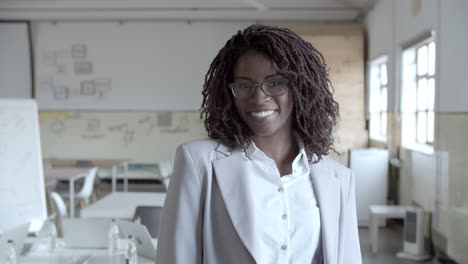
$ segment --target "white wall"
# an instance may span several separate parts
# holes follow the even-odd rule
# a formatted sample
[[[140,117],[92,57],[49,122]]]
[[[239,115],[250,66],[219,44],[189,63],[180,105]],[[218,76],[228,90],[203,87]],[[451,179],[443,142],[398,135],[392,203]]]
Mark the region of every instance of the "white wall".
[[[31,90],[32,81],[31,74],[31,69],[30,48],[29,44],[27,23],[23,22],[13,23],[15,22],[1,22],[0,25],[0,98],[31,98],[32,95]]]
[[[35,66],[35,79],[38,103],[41,110],[103,110],[172,111],[199,110],[202,99],[201,92],[205,75],[215,55],[232,35],[251,24],[250,22],[196,22],[188,23],[184,21],[163,22],[159,21],[130,21],[121,23],[116,22],[59,22],[55,24],[48,22],[37,22],[34,26]],[[76,73],[76,63],[89,63],[93,69],[88,73]],[[84,93],[81,89],[83,82],[90,84],[90,92]],[[82,47],[83,52],[73,52],[73,46]]]
[[[439,112],[468,112],[468,84],[467,80],[468,58],[467,46],[468,40],[468,1],[462,0],[451,0],[449,1],[441,1],[440,15],[439,48],[439,92],[437,95],[439,99]]]

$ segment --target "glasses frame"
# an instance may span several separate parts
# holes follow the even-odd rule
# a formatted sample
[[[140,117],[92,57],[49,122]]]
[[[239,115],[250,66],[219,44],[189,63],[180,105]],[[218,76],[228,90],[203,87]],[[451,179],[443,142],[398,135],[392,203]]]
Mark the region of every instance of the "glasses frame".
[[[254,88],[250,95],[246,97],[242,97],[236,96],[235,92],[234,91],[234,86],[235,82],[229,83],[228,85],[234,97],[241,99],[248,99],[252,97],[255,93],[258,88],[259,87],[264,94],[270,97],[278,97],[284,95],[287,91],[289,87],[288,88],[289,81],[288,79],[281,76],[282,80],[284,80],[286,83],[286,87],[282,93],[277,95],[271,95],[265,91],[265,89],[264,84],[268,82],[275,81],[273,80],[264,80],[263,82],[259,83],[255,83],[251,82],[250,84],[254,85]]]

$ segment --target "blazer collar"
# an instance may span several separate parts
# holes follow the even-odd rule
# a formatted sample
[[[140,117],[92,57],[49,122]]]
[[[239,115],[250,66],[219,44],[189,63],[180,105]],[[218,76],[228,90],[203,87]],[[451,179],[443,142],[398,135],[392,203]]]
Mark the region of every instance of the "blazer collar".
[[[239,236],[241,241],[257,263],[261,263],[261,247],[259,243],[256,231],[262,223],[262,219],[258,219],[255,213],[256,201],[253,196],[258,185],[255,181],[254,177],[249,177],[249,172],[255,169],[252,162],[247,162],[249,159],[243,150],[232,150],[221,144],[216,148],[217,154],[217,159],[212,162],[217,182],[227,210],[236,231]],[[314,185],[316,197],[320,210],[322,243],[323,249],[324,263],[337,263],[338,258],[338,238],[340,207],[340,202],[341,198],[340,193],[340,182],[336,177],[334,167],[327,162],[326,157],[318,163],[314,164],[310,164],[311,175]]]

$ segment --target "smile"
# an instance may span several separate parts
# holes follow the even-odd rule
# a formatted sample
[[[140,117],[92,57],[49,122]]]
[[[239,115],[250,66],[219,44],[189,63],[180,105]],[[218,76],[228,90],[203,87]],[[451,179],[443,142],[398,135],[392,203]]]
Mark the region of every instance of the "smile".
[[[270,111],[253,112],[249,112],[249,114],[255,117],[260,118],[265,118],[271,115],[276,111],[273,110],[268,110]]]

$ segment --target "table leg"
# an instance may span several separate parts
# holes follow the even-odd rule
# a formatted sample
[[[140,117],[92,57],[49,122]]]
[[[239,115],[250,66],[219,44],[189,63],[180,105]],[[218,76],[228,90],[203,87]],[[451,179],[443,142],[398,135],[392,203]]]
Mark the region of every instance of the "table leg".
[[[371,247],[371,251],[372,253],[376,253],[378,250],[378,218],[376,215],[372,214],[370,214],[370,223],[369,230]]]
[[[71,178],[70,181],[69,186],[70,208],[70,218],[74,218],[74,211],[75,207],[74,196],[74,182],[75,182],[74,178]]]
[[[128,192],[128,163],[126,162],[124,162],[124,188],[124,192]]]
[[[112,166],[112,192],[116,192],[116,182],[117,172],[117,168],[114,164],[114,166]]]

